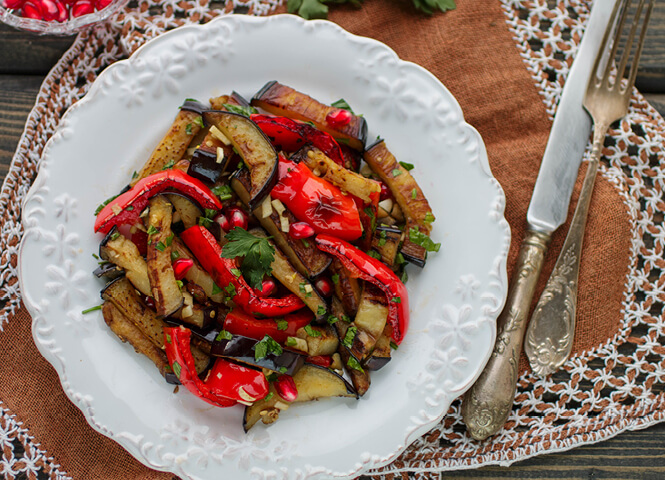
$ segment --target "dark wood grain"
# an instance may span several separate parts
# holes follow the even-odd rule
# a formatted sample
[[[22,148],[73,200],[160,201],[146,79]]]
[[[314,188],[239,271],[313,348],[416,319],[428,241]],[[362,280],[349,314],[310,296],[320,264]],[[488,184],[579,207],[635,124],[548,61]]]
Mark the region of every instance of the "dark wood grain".
[[[517,463],[510,467],[486,467],[478,469],[447,472],[441,477],[448,479],[567,479],[575,480],[590,479],[641,479],[650,480],[665,479],[665,423],[640,431],[623,433],[614,438],[597,444],[584,446],[565,452],[543,455]],[[72,37],[58,38],[38,36],[20,32],[0,25],[0,182],[4,178],[43,78],[73,41]],[[638,87],[661,113],[665,115],[665,1],[658,0],[642,58]]]

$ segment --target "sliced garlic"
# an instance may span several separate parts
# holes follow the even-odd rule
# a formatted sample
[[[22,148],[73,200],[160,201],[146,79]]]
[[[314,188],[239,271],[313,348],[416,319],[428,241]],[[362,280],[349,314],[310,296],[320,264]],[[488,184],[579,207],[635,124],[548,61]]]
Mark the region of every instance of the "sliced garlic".
[[[219,130],[215,125],[214,125],[210,127],[209,131],[212,136],[226,145],[230,145],[232,143],[231,142],[226,135]]]

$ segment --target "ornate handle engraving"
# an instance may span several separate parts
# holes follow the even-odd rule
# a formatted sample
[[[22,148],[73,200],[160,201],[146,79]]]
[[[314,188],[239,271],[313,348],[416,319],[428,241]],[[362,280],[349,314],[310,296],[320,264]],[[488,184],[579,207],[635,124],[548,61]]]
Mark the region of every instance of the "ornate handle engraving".
[[[464,421],[470,434],[474,439],[482,440],[499,431],[504,425],[513,406],[518,372],[518,364],[528,317],[529,309],[542,266],[544,257],[550,238],[549,234],[529,230],[522,244],[517,262],[517,268],[512,280],[506,305],[497,321],[498,333],[494,349],[488,362],[477,381],[466,394],[463,400],[462,413]]]
[[[574,335],[577,299],[577,291],[581,252],[588,211],[597,172],[601,145],[607,129],[600,126],[594,129],[594,143],[580,195],[569,230],[553,271],[537,304],[527,330],[525,349],[533,372],[543,378],[557,370],[570,355]]]

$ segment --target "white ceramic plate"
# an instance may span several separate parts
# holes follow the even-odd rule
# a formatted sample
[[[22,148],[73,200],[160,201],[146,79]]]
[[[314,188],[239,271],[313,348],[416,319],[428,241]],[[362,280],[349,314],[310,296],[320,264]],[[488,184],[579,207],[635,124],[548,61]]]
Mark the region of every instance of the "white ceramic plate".
[[[393,461],[408,445],[442,419],[452,400],[469,388],[489,356],[495,337],[495,321],[506,294],[505,266],[510,232],[503,215],[504,195],[490,171],[485,149],[479,134],[465,122],[458,103],[438,80],[419,66],[400,60],[392,50],[375,40],[353,36],[328,21],[305,21],[293,16],[254,17],[226,15],[203,26],[179,28],[147,44],[126,61],[116,63],[101,74],[85,98],[70,109],[45,150],[39,174],[23,207],[24,234],[20,257],[20,280],[24,299],[33,318],[33,335],[38,348],[57,370],[66,393],[95,429],[115,440],[145,465],[189,478],[260,478],[289,479],[350,478]],[[272,427],[258,426],[243,434],[241,408],[218,409],[208,406],[183,389],[175,395],[148,360],[137,355],[108,330],[99,311],[82,316],[83,309],[99,304],[100,281],[91,275],[100,237],[93,234],[94,209],[100,202],[119,191],[145,160],[168,127],[185,97],[204,99],[234,90],[249,97],[268,81],[276,79],[327,103],[343,97],[368,120],[371,139],[380,134],[397,158],[416,165],[414,173],[438,217],[431,236],[443,244],[440,253],[431,254],[425,270],[409,267],[411,331],[389,365],[372,376],[372,388],[362,400],[330,399],[290,408]]]

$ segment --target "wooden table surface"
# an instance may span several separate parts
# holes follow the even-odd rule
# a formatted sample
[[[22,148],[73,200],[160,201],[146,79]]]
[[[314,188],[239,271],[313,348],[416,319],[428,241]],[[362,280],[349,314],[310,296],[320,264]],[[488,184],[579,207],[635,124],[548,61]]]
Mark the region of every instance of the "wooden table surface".
[[[665,479],[665,423],[640,431],[623,433],[612,439],[593,445],[588,445],[566,452],[539,456],[516,464],[508,468],[488,467],[472,470],[449,472],[442,476],[447,479],[527,478],[544,479]],[[44,38],[14,30],[0,24],[0,182],[4,179],[24,126],[28,114],[33,105],[43,78],[71,44],[74,38]],[[642,59],[637,86],[655,108],[665,115],[665,1],[661,0],[656,5]]]

